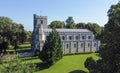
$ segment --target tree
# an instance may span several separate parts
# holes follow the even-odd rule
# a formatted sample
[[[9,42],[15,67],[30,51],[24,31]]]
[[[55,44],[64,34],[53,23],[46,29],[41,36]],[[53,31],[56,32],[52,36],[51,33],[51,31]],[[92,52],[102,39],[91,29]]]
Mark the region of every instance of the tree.
[[[78,23],[77,25],[77,29],[88,29],[93,32],[96,38],[98,39],[102,38],[100,37],[101,33],[101,32],[103,28],[101,27],[96,23],[86,23],[88,24],[84,23]]]
[[[16,50],[18,47],[19,43],[23,43],[26,39],[26,34],[24,28],[22,24],[13,23],[12,26],[14,29],[12,31],[13,35],[12,33],[11,42],[10,40],[11,43],[14,47],[15,53],[16,51]]]
[[[54,29],[52,31],[46,39],[46,40],[43,47],[42,51],[40,53],[39,57],[43,62],[44,63],[45,63],[49,66],[55,64],[55,62],[61,59],[62,57],[62,45],[60,36],[58,32]]]
[[[26,35],[26,42],[31,42],[32,32],[33,31],[25,31]]]
[[[19,25],[18,29],[19,27],[19,34],[20,40],[19,38],[20,43],[24,43],[26,41],[27,37],[27,35],[24,29],[24,26],[21,24],[17,24]]]
[[[97,67],[100,67],[100,69],[97,68],[98,71],[95,73],[99,73],[97,72],[102,73],[120,73],[120,1],[118,4],[114,5],[112,5],[108,12],[108,16],[109,18],[108,22],[105,26],[105,30],[104,28],[105,34],[106,34],[104,38],[105,38],[104,40],[105,44],[101,46],[99,53],[99,54],[101,58],[101,60],[98,60],[96,64]]]
[[[3,49],[5,53],[6,51],[6,50],[8,47],[8,45],[13,45],[15,49],[16,49],[19,43],[23,43],[26,38],[26,36],[24,28],[22,24],[18,24],[13,22],[10,18],[6,17],[0,17],[0,44],[2,44],[0,48],[0,52],[2,53]],[[7,47],[4,47],[5,46]]]
[[[65,23],[57,20],[53,21],[52,21],[49,26],[51,27],[49,28],[64,28],[65,27]]]
[[[66,28],[72,28],[72,29],[76,28],[76,24],[74,22],[73,17],[68,17],[66,21]]]
[[[6,17],[0,17],[0,54],[3,53],[3,49],[5,54],[6,52],[6,50],[8,46],[9,41],[8,37],[9,37],[11,33],[10,34],[12,21],[10,18]]]
[[[86,23],[78,23],[76,26],[77,29],[85,29],[85,27]]]
[[[95,73],[95,71],[96,65],[94,64],[96,64],[94,59],[92,57],[88,57],[85,62],[84,64],[85,66],[89,71],[89,73]]]
[[[97,38],[98,33],[99,35],[101,31],[101,28],[98,24],[94,23],[87,23],[86,26],[86,28],[92,31],[95,35]]]

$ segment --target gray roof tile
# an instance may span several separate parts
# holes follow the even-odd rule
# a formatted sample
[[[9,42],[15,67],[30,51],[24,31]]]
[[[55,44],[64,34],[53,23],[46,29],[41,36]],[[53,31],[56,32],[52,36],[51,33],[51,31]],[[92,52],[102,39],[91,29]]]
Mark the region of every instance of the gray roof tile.
[[[90,30],[86,29],[56,29],[58,33],[59,32],[92,32]],[[51,32],[52,29],[43,29],[44,32]]]

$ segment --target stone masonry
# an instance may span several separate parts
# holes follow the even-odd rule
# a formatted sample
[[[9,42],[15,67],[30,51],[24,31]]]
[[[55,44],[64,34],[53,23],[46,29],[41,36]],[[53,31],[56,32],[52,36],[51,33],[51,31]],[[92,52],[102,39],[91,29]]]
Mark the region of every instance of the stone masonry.
[[[63,53],[65,54],[74,53],[80,53],[91,52],[95,52],[99,50],[100,42],[100,41],[95,39],[94,36],[93,32],[89,31],[91,30],[85,29],[56,29],[59,33],[61,37],[63,49]],[[32,45],[31,47],[33,51],[39,50],[41,51],[44,44],[46,38],[52,30],[53,29],[48,29],[47,26],[47,16],[39,16],[35,14],[34,15],[34,27],[32,37],[32,42],[31,46]]]

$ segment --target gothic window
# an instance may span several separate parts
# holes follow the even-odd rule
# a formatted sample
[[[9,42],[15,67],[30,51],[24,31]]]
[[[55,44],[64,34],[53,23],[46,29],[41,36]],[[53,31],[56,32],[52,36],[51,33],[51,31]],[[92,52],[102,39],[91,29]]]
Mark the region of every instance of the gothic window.
[[[82,36],[82,39],[85,39],[85,36]]]
[[[43,24],[43,20],[41,20],[41,24]]]
[[[69,44],[68,45],[67,43],[66,48],[69,48]]]
[[[62,36],[62,40],[65,40],[65,38],[66,37]]]
[[[83,45],[85,44],[81,43],[81,47],[85,46]]]
[[[88,39],[91,39],[91,36],[88,36]]]
[[[72,40],[72,36],[69,36],[69,40]]]
[[[78,40],[78,36],[76,36],[76,40]]]
[[[88,47],[90,47],[90,43],[88,43]]]
[[[94,47],[98,46],[96,45],[98,44],[94,43]]]
[[[74,48],[78,47],[77,46],[77,44],[74,44]]]

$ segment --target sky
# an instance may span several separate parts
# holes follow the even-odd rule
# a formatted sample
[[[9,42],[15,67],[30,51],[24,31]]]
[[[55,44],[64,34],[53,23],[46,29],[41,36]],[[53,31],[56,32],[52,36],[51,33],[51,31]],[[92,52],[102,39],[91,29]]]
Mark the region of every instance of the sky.
[[[0,16],[3,16],[8,17],[13,20],[13,22],[19,23],[23,24],[25,29],[28,30],[32,31],[33,29],[33,14],[41,15],[43,16],[47,16],[48,18],[48,24],[53,21],[56,20],[64,21],[70,16],[72,16],[76,24],[77,23],[82,22],[86,23],[90,22],[92,23],[96,23],[100,25],[100,26],[104,26],[107,22],[108,21],[107,12],[110,8],[111,5],[116,4],[117,4],[119,0],[0,0]]]

